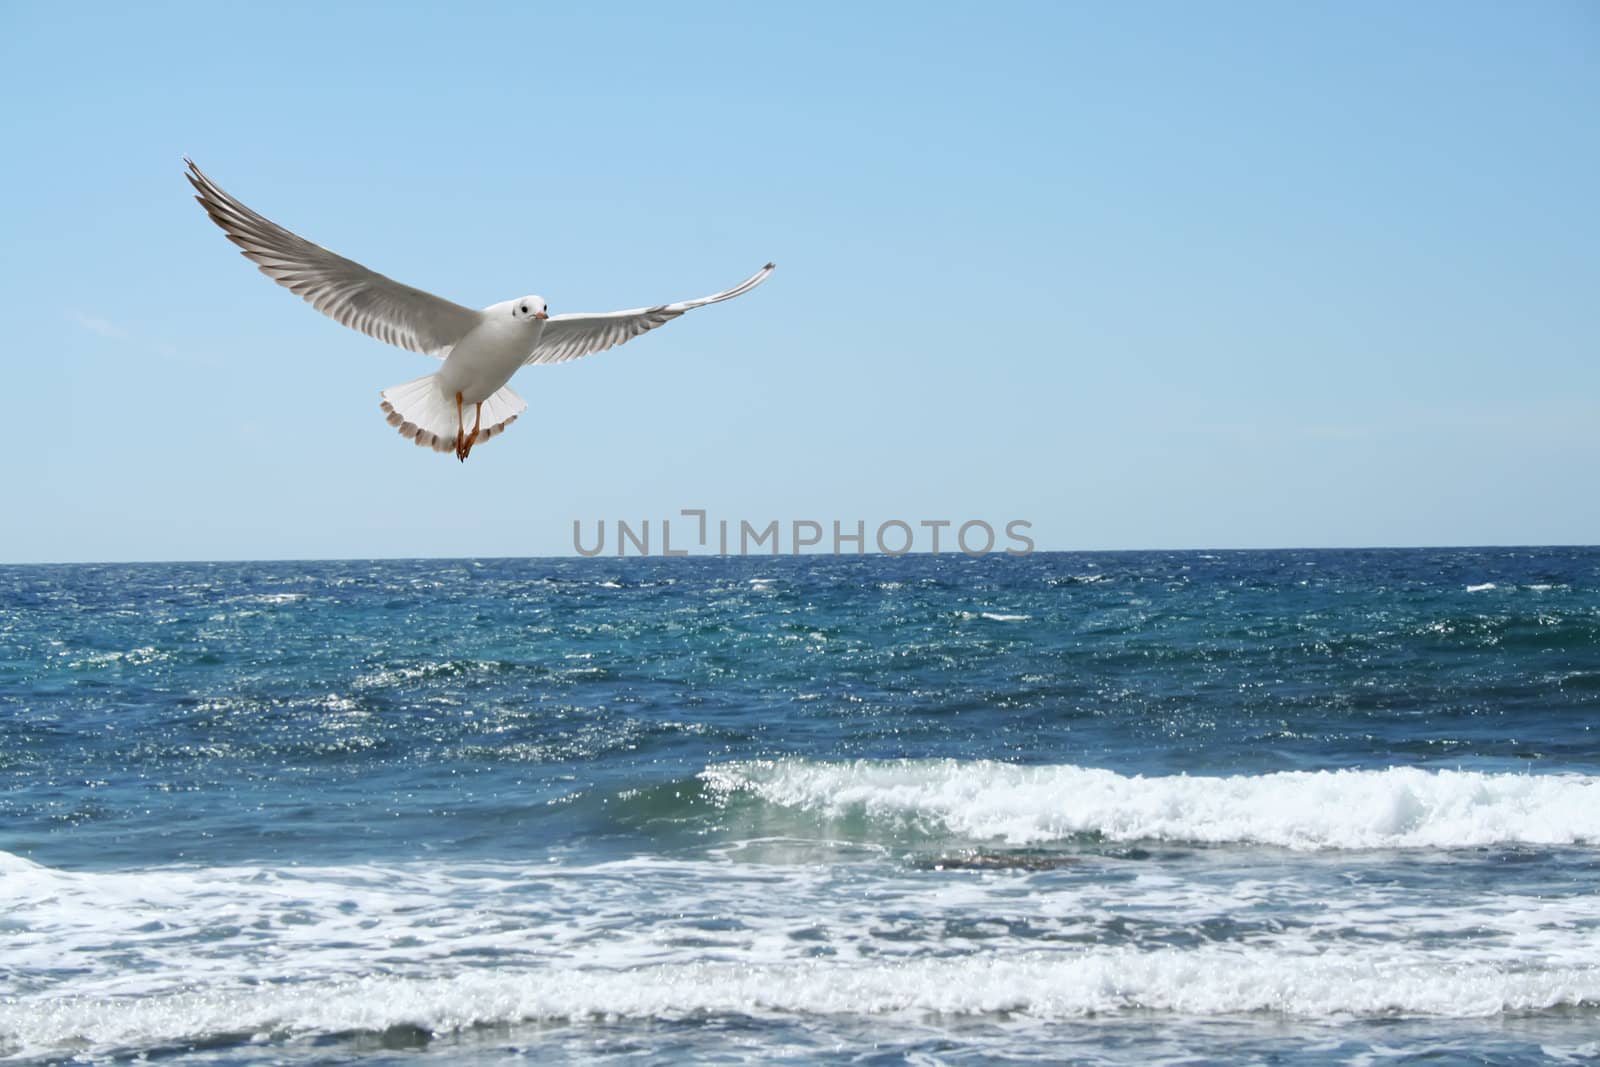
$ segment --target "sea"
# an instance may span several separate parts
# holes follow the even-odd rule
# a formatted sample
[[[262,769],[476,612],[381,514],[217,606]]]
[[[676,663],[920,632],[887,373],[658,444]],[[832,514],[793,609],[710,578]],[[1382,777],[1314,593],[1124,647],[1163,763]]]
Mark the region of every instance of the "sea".
[[[517,559],[12,566],[0,568],[0,1058],[7,1062],[173,1062],[219,1064],[694,1063],[1600,1063],[1600,548],[863,556]]]

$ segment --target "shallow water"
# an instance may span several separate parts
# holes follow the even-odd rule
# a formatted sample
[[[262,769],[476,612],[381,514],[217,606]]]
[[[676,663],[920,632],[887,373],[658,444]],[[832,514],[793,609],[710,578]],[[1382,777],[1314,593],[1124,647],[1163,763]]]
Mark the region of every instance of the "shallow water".
[[[533,1060],[1147,1061],[1261,1057],[1320,1063],[1589,1061],[1600,1057],[1600,549],[1512,549],[913,557],[268,563],[0,568],[0,1055],[25,1060],[152,1054],[225,1063]]]

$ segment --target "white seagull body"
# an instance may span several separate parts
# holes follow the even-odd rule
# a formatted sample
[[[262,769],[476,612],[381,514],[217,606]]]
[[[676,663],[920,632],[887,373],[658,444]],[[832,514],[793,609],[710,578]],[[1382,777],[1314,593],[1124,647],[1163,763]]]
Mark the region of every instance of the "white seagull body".
[[[465,461],[473,446],[500,434],[528,405],[507,384],[522,365],[565,362],[611,348],[699,307],[737,297],[762,283],[775,267],[771,263],[737,286],[701,299],[607,313],[550,315],[543,297],[529,296],[474,310],[390,279],[304,239],[249,209],[219,188],[189,160],[185,159],[199,203],[258,269],[336,321],[398,347],[442,358],[438,372],[381,391],[383,411],[402,436]],[[473,410],[473,429],[466,430],[465,410]]]

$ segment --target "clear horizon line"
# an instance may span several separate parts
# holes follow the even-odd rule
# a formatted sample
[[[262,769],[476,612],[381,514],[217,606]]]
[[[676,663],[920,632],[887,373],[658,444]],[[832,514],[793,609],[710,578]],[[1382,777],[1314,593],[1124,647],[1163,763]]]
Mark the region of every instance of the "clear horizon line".
[[[60,566],[121,566],[171,564],[403,562],[459,562],[512,560],[533,561],[577,561],[597,564],[646,560],[746,559],[750,560],[903,558],[939,556],[978,559],[993,557],[1019,560],[1044,555],[1105,555],[1147,553],[1226,553],[1485,550],[1539,549],[1600,549],[1600,543],[1543,543],[1510,542],[1467,544],[1395,544],[1264,546],[1258,547],[1216,546],[1113,548],[1036,549],[1024,556],[1009,557],[1001,550],[974,556],[959,551],[913,551],[897,554],[880,552],[846,553],[821,552],[741,554],[704,552],[675,555],[645,554],[584,556],[577,553],[546,555],[415,556],[410,555],[171,558],[72,560],[32,560],[0,562],[0,568]]]

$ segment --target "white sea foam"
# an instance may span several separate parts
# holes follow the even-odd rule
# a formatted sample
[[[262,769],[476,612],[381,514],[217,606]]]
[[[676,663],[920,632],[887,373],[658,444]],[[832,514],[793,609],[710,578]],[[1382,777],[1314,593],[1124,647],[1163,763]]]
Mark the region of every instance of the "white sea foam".
[[[651,857],[573,866],[544,857],[521,864],[414,863],[389,866],[182,868],[68,873],[0,852],[0,914],[5,920],[5,969],[0,972],[0,1055],[157,1048],[224,1035],[294,1035],[419,1027],[432,1032],[529,1020],[670,1019],[702,1013],[921,1017],[1002,1013],[1043,1020],[1144,1011],[1200,1016],[1261,1012],[1307,1017],[1407,1013],[1462,1017],[1600,1003],[1600,898],[1508,892],[1502,885],[1453,889],[1447,904],[1385,879],[1351,881],[1306,870],[1273,876],[1248,860],[1184,872],[1127,859],[1053,872],[917,870],[891,860],[837,864],[773,862],[790,842],[751,840],[694,860]],[[1175,934],[1210,931],[1175,948]]]
[[[1159,840],[1205,843],[1256,843],[1302,850],[1335,849],[1454,848],[1503,844],[1600,845],[1600,776],[1505,774],[1410,768],[1281,773],[1224,777],[1143,777],[1069,765],[1027,766],[987,761],[863,761],[836,763],[781,760],[733,763],[707,768],[702,777],[721,795],[750,794],[774,804],[836,817],[852,814],[1012,844],[1034,844],[1091,834],[1118,841]]]
[[[1426,1014],[1459,1017],[1600,1004],[1600,968],[1518,971],[1492,965],[1397,961],[1385,950],[1289,957],[1246,950],[1136,952],[1092,949],[1029,953],[1013,958],[936,958],[858,963],[824,961],[758,966],[712,962],[647,966],[618,971],[562,967],[523,973],[485,971],[435,978],[365,978],[140,998],[72,999],[0,1003],[0,1040],[13,1050],[35,1055],[86,1044],[98,1051],[162,1046],[218,1035],[269,1037],[416,1027],[434,1033],[531,1021],[610,1019],[674,1019],[699,1014],[782,1016],[804,1015],[947,1016],[1007,1014],[1025,1019],[1051,1020],[1134,1011],[1161,1011],[1197,1017],[1262,1012],[1291,1016]]]
[[[280,605],[294,603],[308,599],[308,594],[301,592],[278,592],[236,598],[244,602],[258,603],[270,605]]]
[[[1495,590],[1497,587],[1496,583],[1489,582],[1479,584],[1469,585],[1465,588],[1468,593]]]
[[[994,612],[988,611],[978,612],[963,610],[955,613],[956,617],[963,621],[975,621],[980,619],[999,622],[1028,621],[1032,617],[1026,614]]]

